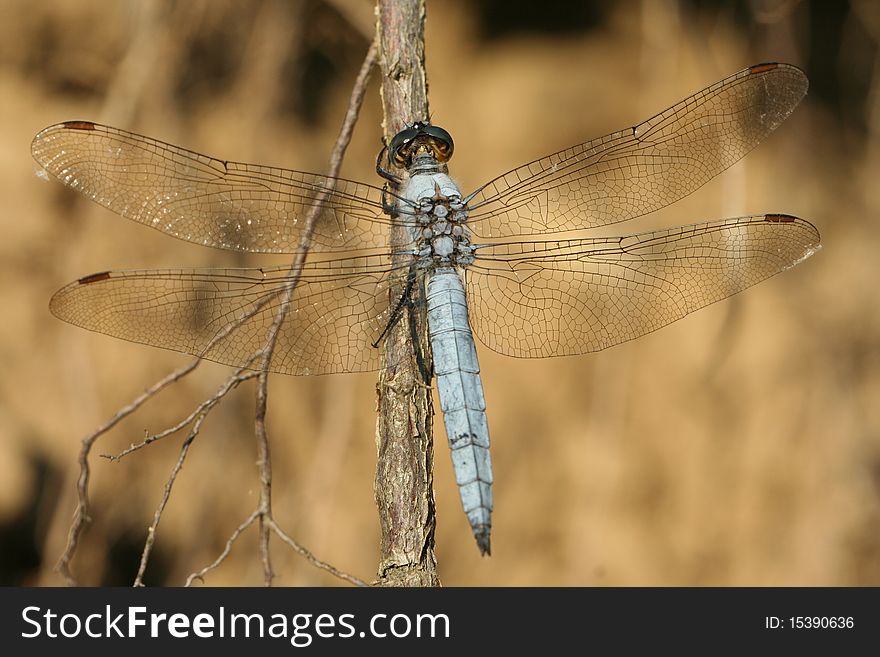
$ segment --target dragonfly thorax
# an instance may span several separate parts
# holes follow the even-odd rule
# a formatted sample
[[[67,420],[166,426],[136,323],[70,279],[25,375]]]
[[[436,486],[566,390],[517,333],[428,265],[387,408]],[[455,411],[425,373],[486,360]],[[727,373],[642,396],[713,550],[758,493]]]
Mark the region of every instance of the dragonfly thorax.
[[[436,172],[427,174],[413,173],[404,191],[404,197],[415,205],[411,210],[417,247],[416,252],[426,266],[466,266],[472,263],[474,247],[470,242],[470,234],[466,226],[468,214],[457,186],[445,173]]]

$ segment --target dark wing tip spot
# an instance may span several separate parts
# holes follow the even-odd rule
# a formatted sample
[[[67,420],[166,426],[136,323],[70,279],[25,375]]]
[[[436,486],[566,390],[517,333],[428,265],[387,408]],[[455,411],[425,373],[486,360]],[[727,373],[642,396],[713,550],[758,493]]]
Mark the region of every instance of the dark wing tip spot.
[[[783,214],[769,214],[764,217],[766,221],[773,222],[793,222],[797,220],[797,217],[791,215]]]
[[[763,73],[777,68],[780,65],[776,62],[766,62],[758,64],[749,67],[750,73],[755,74]]]
[[[86,121],[66,121],[61,124],[65,129],[80,130],[93,130],[96,128],[96,124],[92,122]]]
[[[105,271],[103,272],[95,273],[78,279],[77,283],[84,285],[102,281],[110,279],[111,275],[109,271]]]

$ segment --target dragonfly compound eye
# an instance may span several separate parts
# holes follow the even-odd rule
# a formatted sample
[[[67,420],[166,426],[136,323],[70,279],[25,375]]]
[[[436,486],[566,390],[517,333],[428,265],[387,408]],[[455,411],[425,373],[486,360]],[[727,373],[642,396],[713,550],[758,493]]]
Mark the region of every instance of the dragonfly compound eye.
[[[388,147],[391,161],[396,166],[400,168],[407,168],[411,165],[413,157],[421,153],[427,153],[434,157],[438,162],[445,163],[451,158],[454,148],[454,142],[447,131],[439,127],[422,122],[418,122],[397,134],[391,141]]]
[[[432,125],[426,125],[421,129],[421,133],[427,137],[432,147],[436,159],[441,162],[447,162],[451,157],[454,150],[454,142],[451,136],[445,129]]]
[[[419,135],[420,130],[418,123],[415,126],[405,129],[393,137],[388,147],[391,161],[397,168],[406,168],[408,167],[415,138]]]

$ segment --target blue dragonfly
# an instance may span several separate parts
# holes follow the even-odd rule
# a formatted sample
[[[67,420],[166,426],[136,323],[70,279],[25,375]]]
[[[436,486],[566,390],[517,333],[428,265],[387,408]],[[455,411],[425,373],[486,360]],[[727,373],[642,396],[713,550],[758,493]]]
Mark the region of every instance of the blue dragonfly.
[[[220,160],[119,129],[79,120],[47,127],[34,138],[31,152],[43,169],[69,187],[122,216],[192,243],[244,253],[296,253],[304,234],[306,213],[321,205],[310,236],[310,251],[279,334],[270,369],[284,374],[311,375],[378,370],[382,338],[404,312],[425,307],[438,392],[462,503],[481,553],[489,554],[493,501],[488,425],[474,335],[488,348],[513,357],[540,358],[593,352],[642,336],[802,262],[820,248],[819,232],[810,222],[785,214],[760,214],[617,237],[585,237],[572,233],[633,219],[681,199],[742,158],[789,115],[807,92],[808,80],[800,69],[783,63],[764,63],[741,70],[641,123],[540,158],[498,176],[465,196],[447,172],[454,141],[444,129],[422,121],[404,129],[382,150],[377,171],[387,179],[384,186],[279,168]],[[58,291],[51,299],[50,309],[58,318],[87,329],[236,366],[246,365],[263,344],[289,276],[289,267],[107,271],[85,276]],[[235,320],[242,325],[221,341],[214,338]],[[389,247],[390,232],[404,236]]]

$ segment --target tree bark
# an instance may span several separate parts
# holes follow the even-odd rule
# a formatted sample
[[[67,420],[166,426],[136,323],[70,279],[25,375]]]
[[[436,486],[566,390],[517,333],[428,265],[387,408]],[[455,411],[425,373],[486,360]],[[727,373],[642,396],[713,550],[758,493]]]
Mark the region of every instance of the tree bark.
[[[424,305],[412,315],[405,311],[386,339],[383,366],[377,385],[378,411],[376,436],[378,455],[375,491],[381,526],[381,550],[377,584],[388,586],[439,586],[434,551],[435,511],[433,489],[432,394],[415,357],[417,348],[422,354],[425,367],[431,372],[431,362]],[[427,84],[424,63],[425,0],[378,0],[377,9],[380,63],[382,74],[381,94],[384,114],[384,132],[386,143],[405,126],[428,118]],[[393,230],[391,248],[410,241],[405,229]],[[395,303],[404,288],[405,274],[391,286],[391,304]],[[424,289],[418,289],[413,292],[417,299],[424,299]],[[413,334],[417,337],[418,345],[413,344]],[[412,330],[410,320],[416,320]]]

